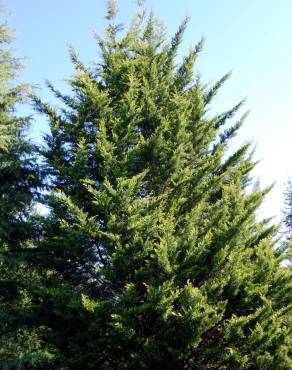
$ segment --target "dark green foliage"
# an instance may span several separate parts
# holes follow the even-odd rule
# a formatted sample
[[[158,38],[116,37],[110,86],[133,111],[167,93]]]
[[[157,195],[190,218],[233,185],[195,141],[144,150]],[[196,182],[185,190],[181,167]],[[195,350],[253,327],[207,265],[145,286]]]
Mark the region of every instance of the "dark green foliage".
[[[18,117],[15,112],[17,104],[22,103],[28,91],[28,86],[16,84],[15,80],[18,69],[21,67],[19,61],[10,50],[11,32],[4,22],[0,27],[0,209],[1,213],[0,218],[0,364],[1,368],[22,368],[26,364],[36,360],[38,341],[36,333],[26,321],[25,312],[30,305],[30,300],[26,289],[29,285],[33,276],[32,270],[28,268],[27,260],[35,243],[38,230],[37,221],[33,216],[33,204],[38,195],[38,188],[40,184],[38,169],[35,158],[35,148],[25,139],[25,132],[30,120]]]
[[[110,1],[107,18],[109,22],[106,39],[96,37],[102,56],[94,68],[88,68],[79,59],[75,51],[71,48],[71,57],[77,72],[70,82],[73,96],[65,96],[48,84],[50,88],[64,104],[64,109],[57,110],[35,98],[37,109],[48,117],[51,133],[46,137],[47,147],[43,153],[46,163],[45,169],[50,195],[48,199],[49,214],[42,224],[42,235],[31,256],[32,269],[36,274],[28,289],[31,305],[28,315],[40,348],[47,357],[46,362],[36,368],[55,369],[291,369],[291,271],[279,264],[285,256],[273,246],[274,229],[266,220],[258,222],[254,214],[268,190],[249,191],[250,172],[254,166],[247,144],[228,157],[227,146],[243,122],[245,115],[237,121],[232,120],[243,103],[214,117],[208,115],[211,101],[229,75],[224,76],[208,90],[194,73],[194,64],[203,44],[199,42],[179,64],[177,56],[187,21],[183,21],[170,43],[166,41],[164,29],[156,18],[142,10],[137,13],[128,31],[115,22],[116,6]]]

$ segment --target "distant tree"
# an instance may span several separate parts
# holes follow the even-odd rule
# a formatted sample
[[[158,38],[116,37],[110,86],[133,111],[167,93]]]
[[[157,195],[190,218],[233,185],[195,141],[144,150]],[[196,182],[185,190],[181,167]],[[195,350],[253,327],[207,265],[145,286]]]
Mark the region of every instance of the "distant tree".
[[[254,214],[268,190],[246,191],[254,164],[249,153],[249,145],[244,145],[230,156],[227,151],[227,145],[243,123],[245,115],[233,124],[229,123],[243,103],[213,117],[209,112],[211,101],[229,76],[225,75],[211,87],[206,87],[194,73],[194,65],[202,46],[202,40],[178,63],[177,55],[187,23],[185,19],[171,41],[166,41],[164,29],[154,15],[139,10],[127,31],[115,21],[116,5],[110,1],[107,16],[109,23],[105,38],[96,37],[101,56],[94,68],[85,67],[72,48],[71,57],[77,71],[70,81],[72,96],[64,95],[49,84],[50,88],[65,105],[60,111],[35,98],[38,110],[47,116],[52,131],[46,138],[47,148],[43,153],[46,160],[47,178],[50,194],[48,205],[50,212],[44,224],[42,237],[34,255],[34,263],[40,275],[33,290],[33,302],[36,315],[34,327],[47,328],[42,337],[50,356],[47,368],[68,369],[291,369],[292,328],[291,323],[291,271],[279,264],[285,256],[272,244],[276,229],[264,221],[258,222]]]
[[[36,334],[26,320],[25,307],[32,307],[26,289],[33,279],[33,273],[26,262],[37,232],[36,224],[33,220],[32,212],[34,200],[37,195],[37,189],[40,184],[38,168],[35,158],[35,148],[24,136],[29,123],[29,118],[19,117],[16,113],[17,106],[22,103],[29,89],[27,85],[16,84],[17,71],[21,68],[20,61],[15,56],[9,45],[12,40],[11,32],[4,21],[0,26],[0,361],[1,369],[20,368],[34,360],[35,350],[38,345]]]
[[[288,231],[290,236],[292,236],[292,184],[291,179],[287,182],[284,194],[285,201],[284,216],[284,223]]]
[[[284,227],[284,235],[285,235],[284,239],[282,243],[282,248],[283,252],[285,249],[286,255],[285,264],[288,268],[292,268],[292,243],[291,245],[292,239],[292,183],[291,179],[289,179],[285,186],[284,197],[283,221]]]

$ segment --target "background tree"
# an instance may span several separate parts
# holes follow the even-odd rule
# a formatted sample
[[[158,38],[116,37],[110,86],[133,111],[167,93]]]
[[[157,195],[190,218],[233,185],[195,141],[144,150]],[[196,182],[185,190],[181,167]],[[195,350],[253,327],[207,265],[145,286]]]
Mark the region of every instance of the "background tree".
[[[86,67],[71,48],[71,57],[77,72],[70,80],[73,96],[64,95],[49,84],[50,88],[65,105],[60,111],[35,98],[37,108],[48,117],[51,133],[46,137],[47,147],[43,153],[46,160],[47,182],[51,192],[48,204],[50,212],[44,224],[40,245],[35,249],[34,263],[41,275],[33,289],[33,300],[37,314],[35,325],[46,329],[41,336],[51,355],[47,367],[67,369],[227,369],[291,369],[291,272],[279,264],[285,256],[273,246],[274,227],[268,225],[268,220],[256,221],[255,213],[268,189],[249,192],[250,172],[254,166],[248,145],[244,145],[230,156],[227,151],[228,144],[243,122],[245,115],[233,123],[229,123],[243,103],[213,117],[208,112],[212,100],[229,75],[225,75],[212,87],[206,87],[194,73],[194,64],[202,45],[201,41],[178,63],[177,56],[187,21],[183,21],[170,43],[166,39],[164,29],[154,15],[140,9],[127,30],[115,22],[116,8],[115,2],[109,2],[107,17],[109,22],[106,39],[96,37],[102,56],[94,68]]]
[[[30,308],[31,302],[26,288],[31,284],[34,274],[27,264],[28,256],[35,240],[38,230],[36,220],[32,215],[34,200],[37,196],[40,183],[38,168],[35,158],[35,147],[26,139],[25,135],[29,122],[28,118],[17,115],[16,108],[24,101],[30,86],[16,83],[17,72],[21,67],[20,61],[14,54],[9,45],[12,40],[11,32],[4,20],[0,26],[0,208],[1,212],[0,217],[0,360],[1,368],[22,368],[28,364],[36,361],[38,356],[37,348],[38,344],[37,333],[26,319],[26,315]]]
[[[285,236],[284,240],[282,244],[282,249],[285,250],[286,254],[285,264],[289,267],[291,268],[292,256],[291,242],[292,232],[292,184],[291,179],[289,179],[285,187],[284,196],[285,203],[284,204],[285,206],[283,210],[283,216],[284,232]]]
[[[284,223],[290,235],[292,231],[292,184],[291,180],[289,180],[286,185],[286,188],[284,194],[285,201],[284,218]]]

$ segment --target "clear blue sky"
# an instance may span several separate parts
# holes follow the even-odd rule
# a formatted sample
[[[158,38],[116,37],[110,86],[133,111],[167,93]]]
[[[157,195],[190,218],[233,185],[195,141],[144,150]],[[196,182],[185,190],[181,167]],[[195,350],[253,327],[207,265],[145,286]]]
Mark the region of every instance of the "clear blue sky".
[[[215,103],[215,110],[224,110],[243,98],[247,98],[246,108],[251,110],[250,115],[235,141],[235,147],[243,142],[252,140],[257,146],[255,158],[261,160],[254,172],[263,186],[276,182],[274,189],[268,197],[263,207],[264,216],[275,215],[279,219],[283,205],[283,188],[288,176],[292,174],[292,79],[292,0],[286,0],[148,0],[145,5],[152,7],[165,23],[169,36],[174,33],[184,15],[190,13],[192,17],[181,50],[181,54],[198,40],[203,33],[206,37],[205,49],[198,62],[197,67],[205,82],[212,82],[229,70],[233,70],[233,76],[221,92]],[[101,0],[4,0],[7,9],[11,12],[10,23],[16,30],[18,39],[15,44],[19,55],[28,57],[21,79],[40,86],[39,95],[47,101],[53,101],[44,84],[44,79],[49,79],[57,88],[66,89],[66,85],[63,80],[71,75],[73,70],[68,57],[67,45],[72,44],[79,52],[82,60],[90,62],[98,57],[97,50],[93,36],[93,30],[102,34],[104,29],[105,2]],[[121,22],[128,22],[134,8],[134,0],[119,0]],[[46,131],[46,123],[43,118],[36,117],[33,132],[34,138],[40,138],[41,133]]]

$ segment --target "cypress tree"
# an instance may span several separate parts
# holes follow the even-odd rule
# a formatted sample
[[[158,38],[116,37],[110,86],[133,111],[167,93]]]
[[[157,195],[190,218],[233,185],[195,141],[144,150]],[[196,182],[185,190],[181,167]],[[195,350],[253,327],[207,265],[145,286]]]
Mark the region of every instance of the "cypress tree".
[[[9,44],[12,40],[12,32],[4,21],[0,26],[0,208],[1,212],[0,219],[0,360],[1,368],[21,368],[25,365],[35,360],[38,343],[37,334],[26,321],[25,314],[31,303],[26,287],[32,282],[33,273],[26,262],[34,243],[38,228],[36,220],[33,216],[33,204],[38,195],[38,189],[40,185],[40,179],[35,156],[35,148],[25,136],[29,123],[29,118],[17,116],[16,107],[22,104],[30,89],[28,85],[18,84],[16,80],[18,71],[21,67],[20,61],[15,55]]]
[[[154,15],[139,9],[128,29],[117,23],[115,2],[109,2],[107,17],[108,25],[105,38],[96,37],[101,57],[93,68],[86,67],[72,48],[70,54],[77,73],[69,81],[73,95],[64,95],[49,83],[49,87],[62,102],[64,107],[57,109],[35,98],[37,109],[47,116],[51,130],[46,138],[47,148],[43,153],[46,161],[50,212],[43,226],[43,234],[35,255],[35,264],[41,276],[33,291],[38,314],[38,325],[48,329],[42,339],[50,350],[52,368],[79,369],[291,369],[291,271],[279,263],[285,256],[272,244],[276,229],[266,220],[258,221],[255,214],[268,189],[250,190],[251,171],[255,165],[247,143],[228,155],[228,144],[242,124],[246,115],[234,120],[243,102],[213,117],[209,112],[212,100],[230,75],[225,75],[211,87],[206,87],[194,72],[194,65],[202,46],[202,40],[178,63],[177,55],[188,20],[183,21],[171,41],[167,41],[164,28]]]

